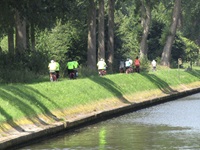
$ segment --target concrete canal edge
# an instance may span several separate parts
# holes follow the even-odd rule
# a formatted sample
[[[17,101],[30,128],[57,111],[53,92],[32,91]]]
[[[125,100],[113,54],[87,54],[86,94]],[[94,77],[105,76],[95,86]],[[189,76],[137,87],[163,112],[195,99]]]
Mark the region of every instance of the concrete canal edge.
[[[32,141],[36,141],[47,138],[48,137],[57,133],[59,133],[65,131],[70,131],[71,129],[80,128],[86,125],[108,119],[114,116],[118,116],[126,113],[135,111],[140,109],[169,101],[170,101],[193,94],[200,92],[200,87],[196,87],[196,88],[189,89],[181,92],[177,92],[169,95],[146,100],[142,102],[136,103],[128,104],[124,106],[109,110],[105,111],[100,111],[96,112],[73,119],[69,121],[62,122],[58,122],[55,124],[51,125],[47,125],[47,127],[31,131],[27,131],[27,130],[18,134],[10,136],[3,140],[0,140],[0,148],[1,150],[8,149],[14,149],[21,146],[26,144],[27,143]]]

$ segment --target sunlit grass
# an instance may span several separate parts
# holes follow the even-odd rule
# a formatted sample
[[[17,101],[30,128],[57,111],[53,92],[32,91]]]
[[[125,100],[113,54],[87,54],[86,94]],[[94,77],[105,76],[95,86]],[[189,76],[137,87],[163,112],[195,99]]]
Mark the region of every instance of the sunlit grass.
[[[0,122],[11,121],[24,117],[29,117],[36,116],[40,114],[49,114],[53,111],[58,110],[62,110],[71,108],[75,108],[80,105],[87,105],[96,102],[103,99],[107,99],[115,97],[121,97],[124,95],[137,93],[141,91],[147,91],[155,89],[167,90],[171,87],[176,86],[182,84],[187,84],[193,82],[199,81],[200,73],[197,67],[195,70],[189,72],[182,69],[167,69],[159,70],[155,72],[144,73],[136,74],[138,73],[128,74],[117,74],[107,75],[103,77],[96,76],[92,76],[87,78],[80,78],[76,80],[62,79],[60,81],[56,82],[43,81],[39,80],[29,84],[5,84],[0,86]]]

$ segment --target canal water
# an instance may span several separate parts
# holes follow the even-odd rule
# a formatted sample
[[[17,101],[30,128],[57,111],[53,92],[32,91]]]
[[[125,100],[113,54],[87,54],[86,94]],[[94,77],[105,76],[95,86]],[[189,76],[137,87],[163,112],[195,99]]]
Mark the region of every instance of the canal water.
[[[200,150],[200,94],[196,94],[190,96],[179,99],[175,101],[172,101],[140,110],[118,117],[105,121],[77,130],[72,133],[68,133],[64,135],[59,135],[55,137],[20,149],[21,150]]]

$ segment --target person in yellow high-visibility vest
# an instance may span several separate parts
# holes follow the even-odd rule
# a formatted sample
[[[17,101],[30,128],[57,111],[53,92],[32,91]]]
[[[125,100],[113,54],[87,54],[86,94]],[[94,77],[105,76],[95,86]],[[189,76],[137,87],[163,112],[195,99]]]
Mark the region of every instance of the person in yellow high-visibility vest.
[[[78,77],[78,68],[79,64],[78,61],[73,61],[74,65],[74,69],[75,77]]]
[[[56,65],[56,71],[55,69],[57,80],[59,77],[60,65],[57,61],[55,61]]]
[[[66,65],[67,69],[69,78],[72,78],[74,75],[74,62],[73,61],[69,61],[69,63],[68,61]]]

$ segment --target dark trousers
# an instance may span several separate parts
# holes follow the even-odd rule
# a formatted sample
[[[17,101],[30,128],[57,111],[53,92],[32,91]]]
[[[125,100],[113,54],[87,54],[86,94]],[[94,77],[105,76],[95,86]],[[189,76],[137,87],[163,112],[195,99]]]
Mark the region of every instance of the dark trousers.
[[[59,78],[59,71],[56,71],[55,70],[57,79]]]
[[[74,73],[74,69],[68,69],[68,75],[70,79],[75,77]]]
[[[136,66],[135,70],[138,74],[140,71],[140,66]]]

